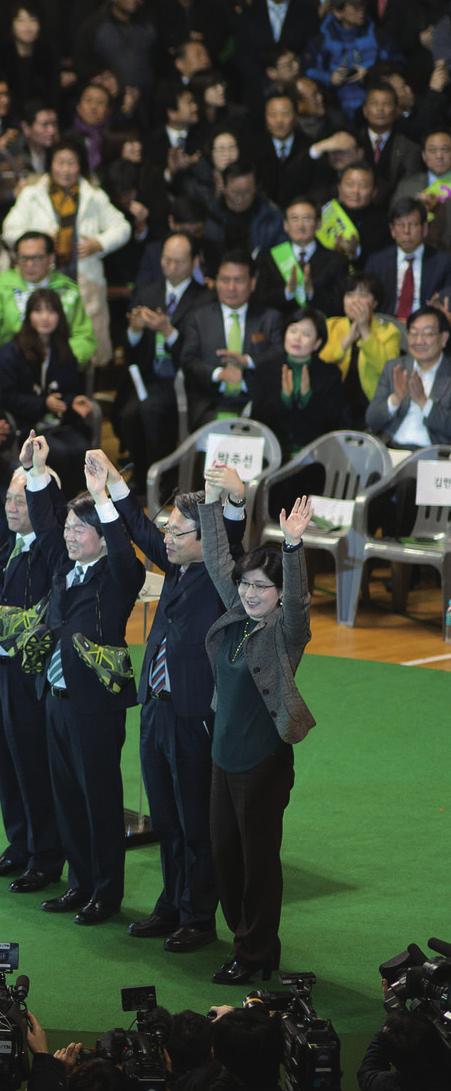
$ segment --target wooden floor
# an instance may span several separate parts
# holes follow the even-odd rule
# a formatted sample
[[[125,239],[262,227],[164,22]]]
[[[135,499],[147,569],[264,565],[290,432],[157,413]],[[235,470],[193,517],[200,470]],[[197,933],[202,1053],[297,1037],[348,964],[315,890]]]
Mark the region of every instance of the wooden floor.
[[[317,574],[312,598],[311,617],[312,639],[308,649],[310,653],[409,665],[415,660],[415,666],[431,669],[451,671],[451,646],[443,642],[441,624],[441,590],[426,581],[409,593],[406,615],[394,614],[391,609],[391,597],[386,585],[391,571],[382,569],[374,572],[370,581],[370,602],[359,606],[355,628],[348,628],[335,624],[335,582],[333,574]],[[130,620],[127,633],[128,641],[139,644],[144,638],[144,606],[138,603]],[[107,454],[114,460],[117,454],[117,444],[108,421],[104,421],[102,432],[102,443]],[[148,605],[146,623],[148,631],[155,608]]]

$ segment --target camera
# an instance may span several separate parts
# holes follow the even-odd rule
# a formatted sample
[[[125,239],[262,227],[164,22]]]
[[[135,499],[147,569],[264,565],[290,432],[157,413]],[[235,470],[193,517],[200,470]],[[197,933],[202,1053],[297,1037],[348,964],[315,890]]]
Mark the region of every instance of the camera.
[[[407,949],[380,965],[379,970],[383,979],[387,980],[387,987],[385,992],[384,1007],[389,1013],[401,1010],[409,1010],[418,1012],[425,1016],[434,1026],[446,1048],[451,1051],[451,944],[432,937],[428,942],[428,947],[433,951],[438,953],[440,957],[429,957],[415,944],[409,944]]]
[[[256,990],[248,994],[243,1001],[244,1008],[262,1004],[269,1013],[279,1013],[283,1044],[284,1088],[288,1091],[312,1091],[317,1088],[326,1091],[340,1091],[341,1083],[340,1052],[340,1042],[331,1022],[318,1017],[311,1000],[313,986],[316,982],[316,974],[309,972],[280,973],[281,983],[290,989],[285,992]]]
[[[29,1068],[27,1042],[27,1010],[25,1002],[29,987],[29,979],[25,976],[18,977],[15,985],[7,986],[5,977],[18,969],[19,959],[19,944],[3,942],[0,945],[0,1086],[3,1091],[17,1091],[29,1074]]]
[[[164,1047],[171,1029],[171,1017],[165,1010],[157,1007],[155,986],[141,986],[121,990],[122,1011],[136,1011],[135,1019],[136,1029],[115,1028],[104,1033],[97,1039],[94,1051],[82,1051],[78,1058],[78,1064],[94,1058],[100,1058],[120,1067],[131,1088],[138,1088],[142,1091],[162,1091],[166,1087],[167,1073],[164,1055]]]

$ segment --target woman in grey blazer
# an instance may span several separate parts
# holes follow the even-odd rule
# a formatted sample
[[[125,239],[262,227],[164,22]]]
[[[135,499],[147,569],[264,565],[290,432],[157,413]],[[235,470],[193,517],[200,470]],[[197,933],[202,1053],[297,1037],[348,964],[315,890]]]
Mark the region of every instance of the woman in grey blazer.
[[[220,899],[226,921],[234,935],[234,955],[213,975],[214,983],[245,984],[258,971],[267,979],[280,962],[280,941],[278,935],[282,896],[282,874],[280,856],[284,812],[294,780],[292,743],[300,741],[315,722],[295,685],[294,676],[309,637],[309,598],[302,535],[311,518],[311,503],[306,497],[297,499],[288,518],[283,509],[279,519],[285,540],[282,552],[261,547],[233,562],[223,528],[222,504],[218,501],[223,487],[231,488],[231,502],[241,503],[234,472],[215,465],[206,472],[206,503],[199,506],[205,565],[227,609],[209,631],[206,644],[216,684],[214,703],[216,714],[212,749],[211,838]]]

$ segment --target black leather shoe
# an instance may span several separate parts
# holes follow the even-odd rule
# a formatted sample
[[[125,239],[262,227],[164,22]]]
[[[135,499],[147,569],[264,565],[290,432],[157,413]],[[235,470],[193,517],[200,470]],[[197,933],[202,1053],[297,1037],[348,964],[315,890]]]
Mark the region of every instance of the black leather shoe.
[[[86,901],[87,895],[82,892],[79,889],[69,888],[61,896],[51,899],[46,900],[41,903],[41,909],[47,912],[56,913],[61,913],[68,912],[81,906],[86,905]]]
[[[242,985],[252,981],[253,976],[260,974],[263,980],[270,979],[272,967],[267,965],[263,967],[246,965],[237,959],[233,959],[224,963],[219,970],[213,974],[212,981],[216,984]]]
[[[193,951],[215,941],[217,937],[215,929],[203,930],[193,927],[184,926],[180,928],[166,939],[163,946],[165,950],[176,953],[183,953]]]
[[[20,864],[16,862],[5,851],[0,857],[0,876],[6,876],[13,873],[22,871],[24,864]]]
[[[128,931],[130,935],[141,938],[150,937],[169,937],[173,932],[177,922],[165,919],[154,913],[146,917],[130,923],[128,927]]]
[[[92,899],[81,908],[74,918],[74,922],[81,925],[95,925],[103,922],[118,912],[120,907],[119,905],[111,905],[101,900]]]
[[[40,871],[33,868],[29,868],[13,882],[10,883],[9,890],[15,893],[29,893],[38,891],[59,880],[59,875],[48,875]]]

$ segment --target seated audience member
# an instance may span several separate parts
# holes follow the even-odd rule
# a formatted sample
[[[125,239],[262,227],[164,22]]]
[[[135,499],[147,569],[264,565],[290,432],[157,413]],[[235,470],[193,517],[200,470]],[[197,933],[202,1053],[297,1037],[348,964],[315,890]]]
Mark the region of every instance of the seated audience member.
[[[275,47],[270,56],[270,63],[266,69],[266,75],[269,82],[266,86],[265,90],[269,94],[274,85],[292,90],[293,84],[300,75],[300,62],[295,52],[291,49],[282,45]]]
[[[224,171],[233,163],[238,161],[240,154],[240,149],[237,136],[233,130],[219,126],[212,134],[202,157],[190,167],[178,181],[178,188],[182,188],[184,193],[198,201],[202,202],[206,208],[213,208],[224,192]]]
[[[65,494],[71,498],[79,490],[83,482],[84,455],[89,445],[90,429],[87,419],[93,405],[81,392],[83,385],[77,362],[69,344],[69,330],[59,295],[48,288],[39,288],[31,294],[26,306],[24,322],[12,341],[0,347],[0,396],[6,411],[13,414],[22,443],[32,428],[44,430],[48,436],[52,467],[60,476]]]
[[[296,106],[298,119],[298,125],[308,142],[318,142],[343,129],[345,122],[344,116],[338,107],[326,101],[324,90],[313,80],[300,74],[295,81]]]
[[[349,413],[352,428],[365,431],[365,414],[368,403],[374,396],[380,375],[387,361],[399,356],[401,336],[398,327],[374,314],[379,306],[383,288],[377,278],[361,273],[348,278],[344,283],[343,304],[344,316],[328,318],[327,323],[328,339],[320,354],[323,361],[337,365],[342,375],[344,395]]]
[[[18,148],[21,159],[15,171],[16,184],[31,174],[41,174],[47,170],[49,163],[50,151],[59,138],[58,116],[55,108],[42,99],[33,99],[26,103],[20,112],[20,124],[22,135]]]
[[[449,200],[451,193],[451,134],[446,130],[440,129],[426,133],[422,145],[422,157],[426,169],[406,176],[399,184],[394,195],[394,203],[404,197],[412,197],[422,201],[428,212],[428,229],[426,238],[429,244],[451,249],[451,204]]]
[[[11,6],[9,30],[1,42],[0,53],[0,70],[7,80],[15,102],[20,109],[31,99],[40,96],[57,106],[58,96],[58,68],[57,59],[49,40],[44,37],[37,6],[27,0],[17,0]]]
[[[405,196],[392,206],[389,218],[390,231],[394,244],[370,256],[365,267],[367,272],[380,278],[384,288],[381,309],[384,313],[392,314],[403,320],[437,294],[445,298],[451,294],[451,255],[445,251],[436,250],[424,242],[427,231],[427,213],[423,202]]]
[[[24,319],[27,302],[31,294],[38,288],[48,288],[57,293],[61,301],[69,329],[69,341],[70,347],[80,366],[86,365],[94,355],[96,345],[91,322],[85,311],[77,284],[63,273],[55,268],[55,257],[53,241],[49,235],[35,231],[27,231],[16,241],[14,248],[16,267],[0,273],[0,344],[7,342],[18,332]]]
[[[435,65],[430,77],[428,87],[420,94],[415,94],[403,68],[392,62],[387,62],[377,67],[378,76],[393,87],[396,93],[398,106],[396,126],[396,130],[417,143],[423,140],[426,133],[445,124],[448,111],[448,97],[445,91],[449,76],[446,65],[441,61]]]
[[[387,59],[390,55],[390,49],[380,44],[374,23],[367,15],[365,0],[331,0],[330,9],[322,20],[320,33],[317,38],[309,44],[303,59],[305,74],[325,86],[334,88],[341,107],[346,115],[352,119],[364,101],[364,94],[363,80],[368,70],[380,59]]]
[[[364,162],[356,162],[345,167],[339,178],[337,190],[339,221],[343,220],[344,227],[340,230],[340,222],[332,234],[331,240],[334,244],[334,248],[345,255],[356,264],[363,265],[370,254],[381,247],[381,240],[390,241],[385,217],[381,209],[377,208],[375,202],[376,190],[373,168]]]
[[[366,123],[365,127],[358,134],[360,143],[363,147],[366,160],[373,166],[377,189],[377,202],[386,205],[390,200],[397,186],[402,179],[419,170],[421,166],[421,154],[418,145],[396,129],[396,123],[398,112],[398,105],[395,89],[384,80],[370,85],[366,95],[362,110]]]
[[[446,352],[450,334],[450,326],[443,312],[432,306],[425,305],[414,311],[407,319],[408,355],[386,362],[374,396],[367,409],[366,418],[368,428],[377,435],[381,435],[393,445],[403,448],[417,448],[442,443],[451,444],[451,362]]]
[[[350,164],[356,164],[363,156],[363,150],[359,148],[356,137],[348,130],[340,130],[312,144],[287,167],[282,196],[282,203],[286,204],[301,191],[319,203],[323,203],[334,195],[340,173]]]
[[[283,448],[285,459],[290,457],[318,437],[330,431],[350,426],[339,371],[336,366],[328,367],[319,356],[327,340],[327,327],[324,315],[308,306],[292,313],[289,318],[284,337],[285,360],[282,364],[278,406],[273,425]],[[294,482],[290,480],[290,488],[296,489]]]
[[[169,86],[162,104],[165,121],[150,132],[145,142],[144,165],[157,166],[164,172],[165,180],[169,183],[178,171],[186,169],[191,161],[190,156],[198,151],[200,142],[195,136],[199,113],[196,99],[191,89],[182,84]]]
[[[265,306],[271,306],[287,314],[307,301],[326,314],[334,314],[341,299],[339,283],[347,275],[348,263],[344,255],[326,249],[315,237],[321,219],[319,209],[311,199],[300,196],[292,199],[285,210],[284,228],[289,240],[259,255],[255,298]]]
[[[231,127],[233,131],[241,132],[247,129],[248,116],[245,107],[234,101],[230,101],[227,83],[222,73],[212,69],[196,73],[190,82],[190,89],[195,96],[198,103],[199,113],[199,138],[202,143],[210,142],[213,131],[217,131],[220,126],[224,128]]]
[[[236,249],[225,252],[220,262],[216,283],[218,301],[210,303],[194,312],[185,322],[181,361],[186,383],[190,428],[193,430],[223,414],[227,416],[239,416],[248,402],[252,401],[252,415],[257,419],[265,420],[265,416],[271,409],[271,399],[282,350],[282,318],[276,311],[253,302],[251,297],[255,284],[253,261],[245,251]]]
[[[254,4],[245,6],[239,20],[235,37],[235,62],[242,80],[244,102],[260,113],[267,77],[266,72],[269,58],[273,55],[276,48],[292,50],[297,57],[301,54],[312,37],[317,33],[319,26],[318,5],[315,0],[289,0],[285,3],[270,3],[266,0],[254,0]]]
[[[279,203],[288,166],[305,147],[307,142],[297,124],[295,104],[292,95],[284,89],[274,89],[266,100],[264,110],[264,129],[254,137],[251,147],[252,158],[255,163],[258,181],[267,197]]]
[[[85,177],[84,148],[72,140],[63,140],[52,148],[49,172],[37,182],[24,188],[3,223],[3,235],[8,245],[14,246],[20,236],[32,229],[49,234],[54,240],[57,267],[66,274],[77,280],[86,310],[92,319],[97,344],[95,362],[99,365],[106,364],[112,355],[105,281],[102,259],[105,255],[123,246],[130,237],[131,229],[122,213],[113,205],[103,190],[90,184]]]
[[[185,232],[195,239],[199,250],[199,264],[195,267],[194,276],[199,283],[204,284],[206,280],[214,280],[217,270],[221,251],[218,245],[205,238],[206,210],[204,203],[193,197],[183,196],[176,198],[171,205],[168,219],[170,232],[179,231]],[[147,243],[136,275],[134,289],[135,294],[144,285],[158,279],[160,272],[161,251],[164,239],[157,239]]]
[[[205,237],[222,249],[229,249],[237,246],[249,249],[254,259],[260,250],[276,245],[283,239],[283,221],[281,212],[277,206],[258,193],[254,166],[249,163],[239,161],[228,166],[224,173],[224,186],[223,195],[211,206],[205,228]]]
[[[178,430],[177,405],[174,384],[183,338],[179,331],[182,324],[195,308],[209,298],[208,292],[194,280],[193,273],[196,249],[192,239],[186,234],[174,233],[164,242],[161,255],[161,267],[159,279],[144,286],[135,294],[128,327],[128,354],[130,362],[139,367],[139,378],[135,380],[130,372],[124,387],[119,391],[114,408],[114,423],[123,445],[129,452],[135,467],[135,482],[139,493],[145,492],[146,471],[152,463],[170,453],[177,446]]]

